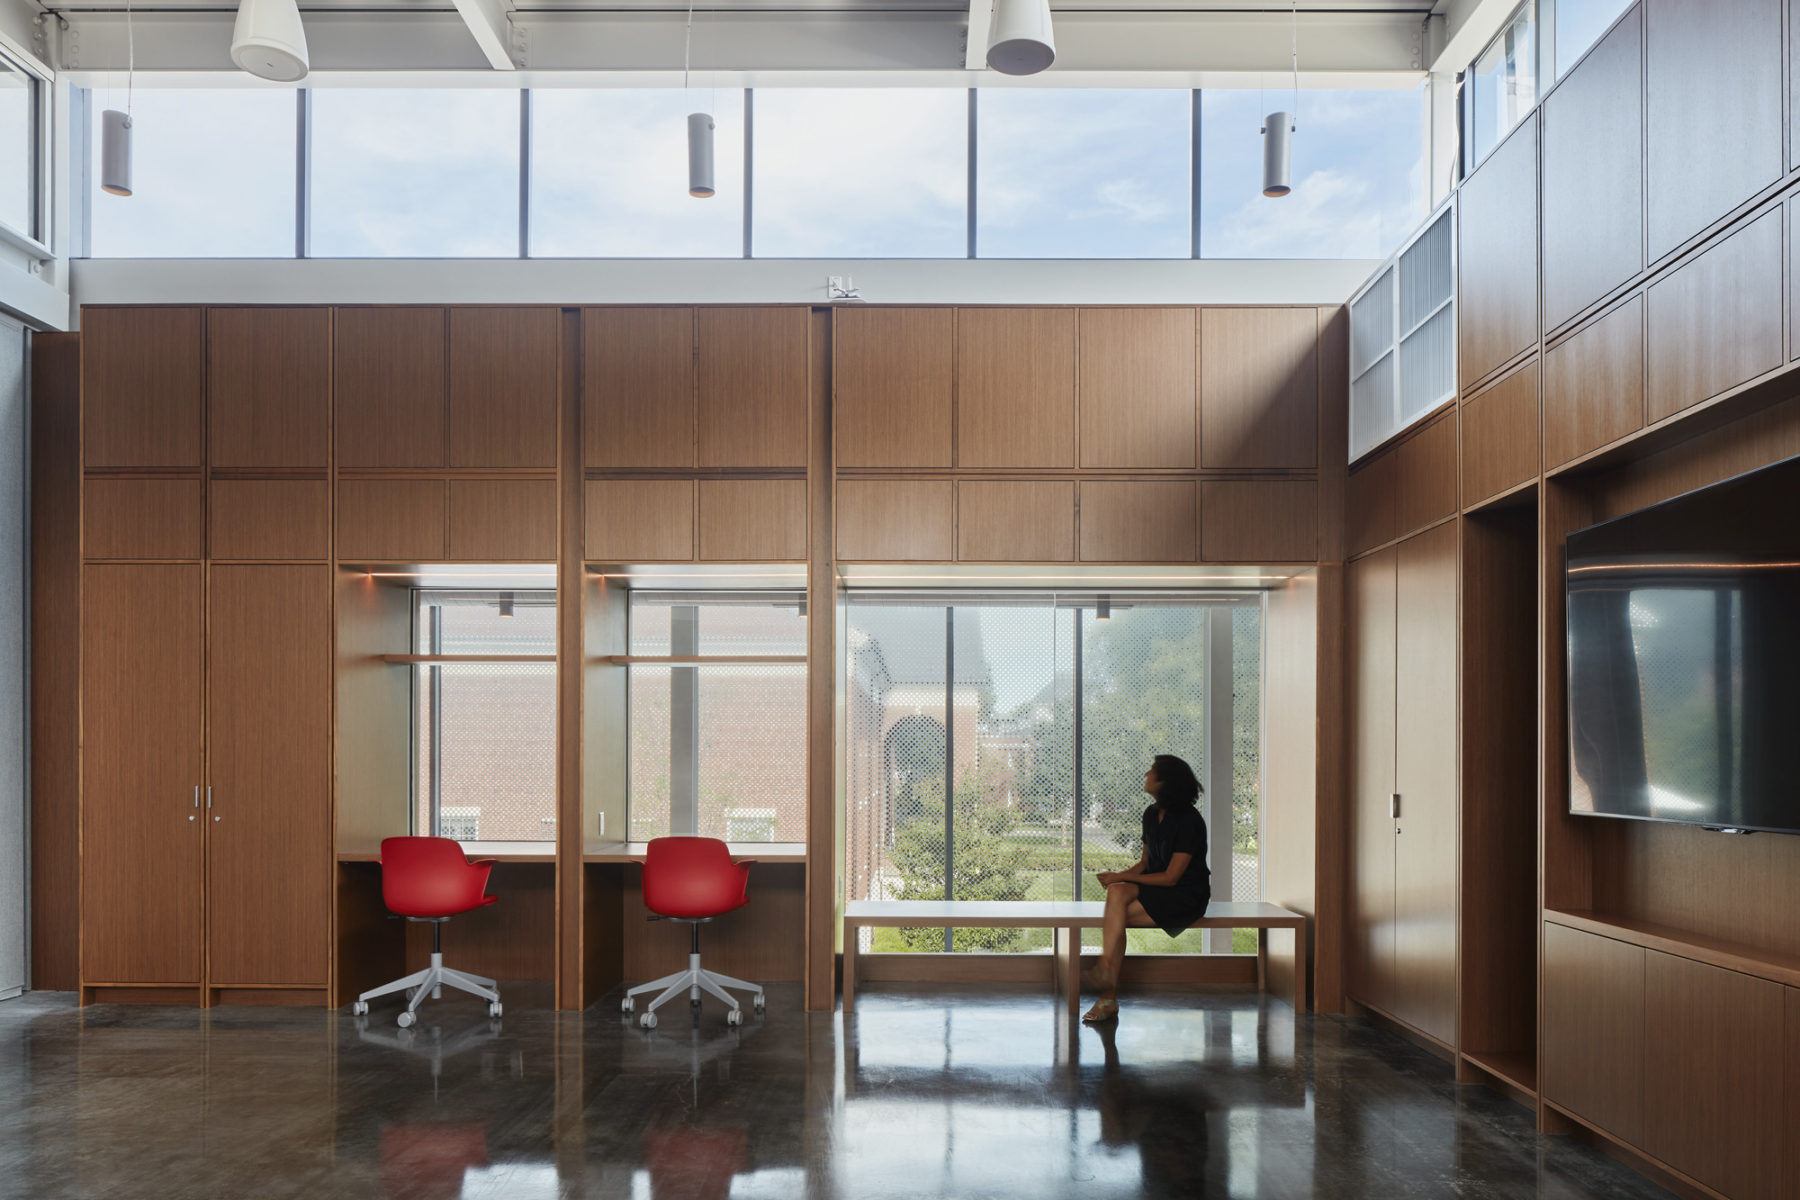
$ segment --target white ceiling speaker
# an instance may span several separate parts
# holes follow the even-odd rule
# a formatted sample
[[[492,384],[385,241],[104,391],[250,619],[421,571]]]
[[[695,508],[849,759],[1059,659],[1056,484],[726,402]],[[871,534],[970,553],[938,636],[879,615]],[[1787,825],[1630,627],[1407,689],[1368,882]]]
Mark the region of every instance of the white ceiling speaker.
[[[309,65],[306,37],[296,0],[240,0],[231,47],[231,58],[235,65],[249,73],[274,82],[293,83],[306,77]]]
[[[131,136],[132,120],[128,113],[110,109],[102,113],[101,186],[106,193],[119,196],[132,196],[131,171]]]
[[[1296,129],[1293,119],[1288,112],[1276,112],[1267,115],[1262,126],[1263,144],[1263,175],[1262,196],[1276,198],[1288,195],[1291,190],[1291,145],[1290,136]]]
[[[714,174],[714,138],[715,122],[710,114],[703,112],[690,113],[687,119],[688,141],[689,195],[698,198],[709,198],[715,195]]]
[[[1051,66],[1056,56],[1049,0],[994,0],[986,60],[989,68],[1008,75],[1027,75],[1039,73]]]

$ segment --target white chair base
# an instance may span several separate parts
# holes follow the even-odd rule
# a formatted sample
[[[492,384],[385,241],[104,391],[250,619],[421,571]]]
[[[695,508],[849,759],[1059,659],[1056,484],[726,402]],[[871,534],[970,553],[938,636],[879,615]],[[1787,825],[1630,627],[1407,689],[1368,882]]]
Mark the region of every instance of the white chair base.
[[[690,953],[688,969],[630,988],[622,1003],[622,1012],[631,1013],[635,1008],[635,996],[660,991],[638,1021],[644,1028],[654,1028],[656,1024],[655,1010],[685,991],[693,1002],[698,1002],[703,990],[729,1005],[728,1024],[742,1025],[743,1014],[739,1001],[724,990],[729,988],[751,992],[752,1005],[758,1013],[765,1009],[764,991],[761,986],[701,968],[699,953]]]
[[[489,1017],[499,1017],[503,1010],[495,980],[443,967],[441,952],[432,952],[428,968],[361,994],[353,1006],[355,1015],[364,1015],[369,1011],[368,1000],[404,990],[409,992],[407,1008],[398,1015],[397,1022],[402,1028],[411,1026],[416,1020],[415,1012],[427,997],[441,998],[441,990],[445,985],[489,1001],[487,1009]]]

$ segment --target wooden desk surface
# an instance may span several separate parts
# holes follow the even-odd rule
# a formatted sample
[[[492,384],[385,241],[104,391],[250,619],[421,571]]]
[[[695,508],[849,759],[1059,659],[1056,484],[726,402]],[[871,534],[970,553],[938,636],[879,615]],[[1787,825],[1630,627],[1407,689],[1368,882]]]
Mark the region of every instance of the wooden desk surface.
[[[1103,924],[1104,903],[1097,901],[852,901],[845,906],[845,925],[868,926],[950,925],[971,927],[1096,928]],[[1214,901],[1193,927],[1214,928],[1287,928],[1304,924],[1305,916],[1267,902],[1236,902]]]
[[[512,841],[465,841],[458,844],[470,859],[495,859],[501,862],[524,862],[555,863],[555,843],[548,841],[534,842]],[[379,862],[379,847],[368,847],[337,851],[338,862]]]
[[[753,860],[760,863],[805,863],[807,850],[804,843],[738,842],[726,844],[733,860]],[[641,863],[646,856],[648,843],[642,842],[590,844],[584,851],[583,861],[587,863]]]

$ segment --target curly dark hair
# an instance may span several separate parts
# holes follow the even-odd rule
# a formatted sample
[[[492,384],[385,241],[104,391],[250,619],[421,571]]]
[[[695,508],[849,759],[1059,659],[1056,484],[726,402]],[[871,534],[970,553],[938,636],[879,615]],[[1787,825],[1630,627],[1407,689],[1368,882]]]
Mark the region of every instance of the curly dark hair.
[[[1162,786],[1157,794],[1157,802],[1166,806],[1181,806],[1194,807],[1204,790],[1190,765],[1184,760],[1176,756],[1158,753],[1153,759],[1152,769]]]

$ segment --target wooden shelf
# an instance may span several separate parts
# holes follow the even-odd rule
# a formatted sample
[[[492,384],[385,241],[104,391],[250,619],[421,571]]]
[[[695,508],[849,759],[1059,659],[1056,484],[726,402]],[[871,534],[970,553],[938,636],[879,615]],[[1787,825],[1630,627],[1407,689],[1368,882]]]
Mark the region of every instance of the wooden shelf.
[[[1534,1097],[1538,1095],[1536,1062],[1532,1055],[1497,1052],[1472,1053],[1463,1051],[1462,1058],[1484,1072]]]
[[[472,655],[386,654],[379,656],[382,661],[395,664],[534,664],[556,662],[556,655]]]
[[[556,859],[554,842],[513,842],[459,842],[464,854],[471,859],[494,859],[504,863],[538,863],[553,864]],[[378,846],[359,849],[339,850],[335,856],[340,863],[380,861]]]
[[[793,655],[703,655],[683,656],[617,655],[596,656],[593,661],[624,665],[633,664],[660,665],[804,664],[808,661],[805,654]]]
[[[739,842],[728,844],[729,853],[734,860],[750,859],[760,863],[805,863],[807,850],[802,843]],[[584,851],[583,862],[596,864],[617,863],[642,863],[647,851],[647,843],[643,842],[625,843],[599,843],[589,845]]]
[[[1711,938],[1675,928],[1587,910],[1545,910],[1544,917],[1546,921],[1600,936],[1791,986],[1800,987],[1800,956],[1783,954],[1721,939]]]

